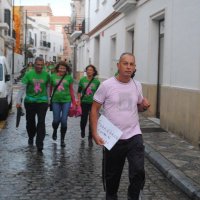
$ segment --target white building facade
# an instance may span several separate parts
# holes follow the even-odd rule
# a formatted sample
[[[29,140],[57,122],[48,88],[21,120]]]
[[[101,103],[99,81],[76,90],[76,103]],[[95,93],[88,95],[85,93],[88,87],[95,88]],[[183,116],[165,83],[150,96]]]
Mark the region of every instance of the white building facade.
[[[6,57],[9,65],[12,69],[13,67],[13,48],[15,41],[15,36],[13,28],[13,18],[12,1],[10,0],[1,0],[0,3],[0,55]]]
[[[42,20],[39,18],[34,19],[34,17],[28,17],[27,21],[28,27],[27,25],[26,38],[26,43],[27,49],[33,53],[33,58],[29,58],[28,61],[34,61],[33,59],[38,56],[43,57],[45,61],[51,61],[56,62],[60,61],[63,54],[63,35],[62,33],[58,31],[54,31],[50,29],[49,30],[48,22],[47,24]]]
[[[116,64],[119,57],[123,52],[131,52],[135,54],[136,58],[137,71],[135,78],[142,83],[144,96],[148,98],[151,104],[151,108],[146,115],[158,118],[162,127],[167,130],[178,134],[188,139],[196,145],[200,145],[200,54],[200,26],[199,22],[200,16],[200,0],[194,0],[190,1],[186,0],[139,0],[86,0],[85,5],[86,34],[89,38],[82,35],[77,41],[77,71],[82,71],[90,62],[96,66],[99,73],[99,78],[103,80],[113,76],[117,69]]]
[[[52,62],[56,63],[64,59],[64,38],[63,27],[65,23],[69,17],[63,17],[61,16],[56,18],[52,13],[51,9],[48,4],[48,6],[15,6],[14,12],[14,16],[16,32],[15,61],[15,69],[20,67],[16,67],[19,65],[22,67],[25,66],[30,62],[34,62],[36,57],[40,57],[44,58],[44,61]]]

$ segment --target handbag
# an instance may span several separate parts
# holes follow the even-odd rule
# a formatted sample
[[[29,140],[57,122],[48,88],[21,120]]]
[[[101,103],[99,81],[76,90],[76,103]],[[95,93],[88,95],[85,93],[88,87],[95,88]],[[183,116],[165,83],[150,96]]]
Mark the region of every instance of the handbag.
[[[53,92],[50,98],[49,110],[52,111],[52,100],[56,90],[66,75],[67,74],[64,74],[58,83],[54,88]]]
[[[80,105],[78,105],[75,107],[71,104],[68,114],[69,117],[80,117],[82,114],[82,109]],[[82,100],[85,94],[87,89],[90,85],[94,78],[95,77],[93,77],[88,84],[84,90],[82,96],[81,95],[81,100]]]
[[[82,114],[82,109],[80,105],[75,106],[75,107],[71,104],[68,114],[69,117],[80,117]]]

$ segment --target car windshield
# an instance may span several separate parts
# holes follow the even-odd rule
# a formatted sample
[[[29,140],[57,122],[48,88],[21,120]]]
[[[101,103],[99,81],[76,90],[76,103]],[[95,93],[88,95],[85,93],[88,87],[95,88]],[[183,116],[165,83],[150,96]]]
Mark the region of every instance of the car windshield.
[[[3,67],[1,63],[0,65],[0,81],[4,80],[3,79]]]

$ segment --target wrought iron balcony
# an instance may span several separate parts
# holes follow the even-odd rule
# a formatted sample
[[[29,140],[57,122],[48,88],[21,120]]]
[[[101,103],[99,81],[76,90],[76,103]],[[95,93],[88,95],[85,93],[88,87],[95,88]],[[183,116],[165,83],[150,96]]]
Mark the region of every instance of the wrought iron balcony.
[[[40,43],[40,48],[45,50],[49,50],[47,49],[51,48],[51,43],[46,41],[41,40]]]

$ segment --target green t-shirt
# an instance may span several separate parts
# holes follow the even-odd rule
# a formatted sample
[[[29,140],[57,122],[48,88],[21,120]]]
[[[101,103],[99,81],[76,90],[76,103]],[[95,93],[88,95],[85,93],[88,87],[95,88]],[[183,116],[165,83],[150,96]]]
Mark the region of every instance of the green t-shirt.
[[[81,101],[82,102],[87,103],[91,103],[93,102],[93,98],[94,94],[98,88],[100,84],[100,81],[96,78],[94,78],[90,85],[87,89],[83,98]],[[79,82],[79,92],[83,95],[84,90],[87,86],[90,81],[88,80],[86,76],[85,76],[81,78]]]
[[[26,72],[23,78],[22,79],[22,83],[26,85],[27,85],[26,90],[26,96],[24,101],[26,102],[35,103],[41,103],[48,102],[47,86],[49,82],[49,75],[47,72],[43,71],[39,74],[34,70],[29,70],[31,71]]]
[[[45,65],[44,64],[43,69],[44,71],[49,72],[49,70],[47,66]]]
[[[65,77],[60,84],[56,90],[53,97],[52,102],[56,102],[60,103],[71,102],[70,88],[70,84],[74,83],[73,82],[73,79],[71,75],[66,75]],[[63,76],[59,76],[55,73],[51,75],[50,79],[50,83],[53,88],[58,84],[62,77]]]

